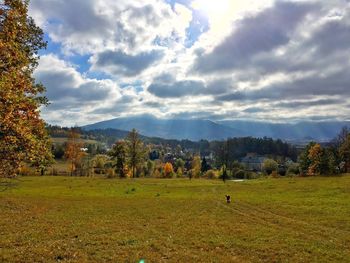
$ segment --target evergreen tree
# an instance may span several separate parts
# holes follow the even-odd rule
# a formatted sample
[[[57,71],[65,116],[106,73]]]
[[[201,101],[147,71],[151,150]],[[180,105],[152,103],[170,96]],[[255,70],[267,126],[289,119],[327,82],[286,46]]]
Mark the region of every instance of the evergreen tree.
[[[207,172],[210,168],[210,167],[207,162],[205,157],[203,157],[201,164],[201,172],[203,173]]]

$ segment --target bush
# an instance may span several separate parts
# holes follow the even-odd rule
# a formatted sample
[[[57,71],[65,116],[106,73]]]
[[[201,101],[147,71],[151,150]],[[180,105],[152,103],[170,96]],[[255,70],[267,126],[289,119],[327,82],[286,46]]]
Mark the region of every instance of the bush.
[[[205,177],[209,179],[218,179],[219,177],[219,175],[217,171],[213,170],[209,170],[205,173]]]
[[[183,169],[180,167],[178,168],[176,174],[177,172],[177,177],[180,178],[184,177],[183,176]]]
[[[299,165],[296,163],[294,163],[290,165],[287,171],[287,175],[298,175],[299,173]]]
[[[285,176],[287,172],[287,170],[285,166],[280,165],[278,168],[278,174],[281,176]]]
[[[263,167],[264,171],[269,175],[273,172],[276,171],[277,173],[278,167],[278,163],[275,161],[271,159],[266,159],[264,162]]]
[[[257,179],[261,176],[259,174],[252,172],[246,172],[245,177],[245,179],[251,180],[252,179]]]
[[[161,171],[160,173],[159,169],[155,169],[152,175],[152,177],[157,178],[161,178],[162,176]]]
[[[238,170],[234,175],[235,178],[241,179],[245,179],[245,176],[246,174],[244,170]]]

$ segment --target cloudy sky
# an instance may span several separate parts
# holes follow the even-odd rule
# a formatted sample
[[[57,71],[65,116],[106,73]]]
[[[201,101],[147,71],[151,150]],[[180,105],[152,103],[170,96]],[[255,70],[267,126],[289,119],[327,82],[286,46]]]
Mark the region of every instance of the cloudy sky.
[[[30,14],[45,32],[45,37],[49,44],[47,50],[41,53],[40,65],[35,73],[36,79],[47,87],[47,96],[52,104],[42,112],[48,123],[64,125],[81,125],[122,116],[148,113],[164,118],[201,118],[214,120],[231,119],[241,119],[275,121],[324,120],[348,120],[350,112],[350,0],[214,0],[31,0]]]

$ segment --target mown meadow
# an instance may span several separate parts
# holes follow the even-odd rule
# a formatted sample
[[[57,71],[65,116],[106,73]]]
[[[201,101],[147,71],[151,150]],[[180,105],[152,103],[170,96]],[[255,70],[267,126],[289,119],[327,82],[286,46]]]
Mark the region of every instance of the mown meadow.
[[[0,226],[0,262],[138,262],[142,259],[146,262],[350,262],[350,176],[320,177],[271,179],[262,179],[239,182],[198,179],[194,180],[182,179],[117,179],[70,177],[23,177],[3,183],[0,194],[1,221]],[[233,200],[231,204],[225,203],[225,194],[230,194]]]

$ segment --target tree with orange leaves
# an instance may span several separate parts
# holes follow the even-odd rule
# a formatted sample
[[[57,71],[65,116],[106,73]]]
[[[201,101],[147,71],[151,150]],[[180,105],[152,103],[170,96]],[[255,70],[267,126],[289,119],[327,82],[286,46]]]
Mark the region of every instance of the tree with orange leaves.
[[[166,178],[171,177],[174,172],[173,167],[171,163],[167,162],[164,167],[164,173]]]
[[[320,175],[321,171],[320,167],[322,159],[322,156],[323,152],[320,144],[314,144],[309,150],[308,158],[309,158],[311,163],[308,170],[308,175]]]
[[[20,165],[24,162],[42,168],[52,159],[50,148],[51,144],[47,133],[45,129],[45,123],[40,117],[39,106],[47,104],[47,98],[40,96],[46,89],[41,85],[36,83],[32,75],[38,63],[38,54],[39,50],[46,47],[46,43],[43,39],[43,31],[35,25],[34,20],[27,15],[29,2],[26,0],[3,0],[0,4],[0,177],[13,177],[17,175]]]

